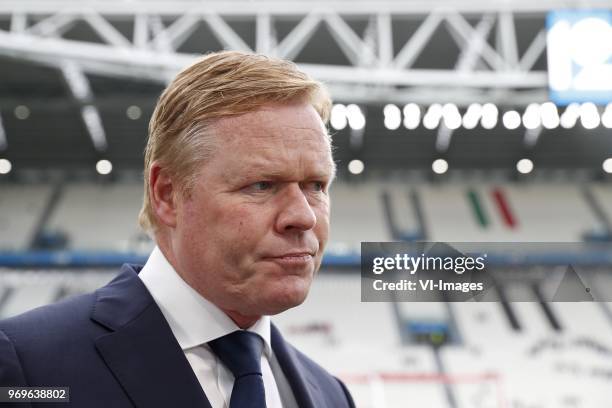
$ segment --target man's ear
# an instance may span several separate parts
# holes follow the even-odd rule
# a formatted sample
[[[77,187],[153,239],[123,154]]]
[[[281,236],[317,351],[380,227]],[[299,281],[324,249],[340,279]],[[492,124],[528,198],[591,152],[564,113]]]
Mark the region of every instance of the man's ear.
[[[172,179],[165,168],[161,167],[158,162],[153,162],[149,174],[149,196],[152,209],[160,223],[172,228],[176,226],[177,212],[177,201],[178,187]]]

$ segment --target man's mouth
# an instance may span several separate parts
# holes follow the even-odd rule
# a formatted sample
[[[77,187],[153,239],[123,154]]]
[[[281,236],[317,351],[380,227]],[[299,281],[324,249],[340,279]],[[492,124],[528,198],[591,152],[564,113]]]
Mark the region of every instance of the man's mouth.
[[[298,252],[291,252],[278,255],[274,256],[267,257],[264,259],[286,264],[295,264],[293,265],[305,264],[313,260],[313,253],[305,251],[300,251]]]

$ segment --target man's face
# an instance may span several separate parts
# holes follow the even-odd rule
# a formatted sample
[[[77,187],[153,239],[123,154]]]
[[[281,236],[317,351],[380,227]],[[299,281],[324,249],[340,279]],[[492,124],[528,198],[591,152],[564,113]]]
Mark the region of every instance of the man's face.
[[[303,302],[320,263],[328,237],[330,204],[328,190],[334,167],[329,142],[322,122],[313,107],[307,104],[270,105],[260,110],[233,118],[220,119],[212,128],[217,146],[212,158],[203,165],[192,193],[180,199],[177,209],[177,223],[172,245],[179,272],[187,282],[201,294],[225,311],[236,312],[243,316],[254,316],[276,314]]]

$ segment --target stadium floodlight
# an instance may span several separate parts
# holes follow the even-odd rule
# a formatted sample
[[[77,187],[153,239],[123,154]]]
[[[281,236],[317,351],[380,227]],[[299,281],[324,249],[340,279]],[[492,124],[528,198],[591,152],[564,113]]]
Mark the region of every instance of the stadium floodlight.
[[[392,104],[388,104],[383,108],[384,120],[384,125],[386,129],[391,130],[395,130],[399,128],[402,122],[401,111],[398,106]]]
[[[96,170],[99,174],[103,175],[107,175],[111,172],[113,168],[112,164],[109,160],[104,159],[100,160],[96,163]]]
[[[533,162],[530,159],[524,158],[517,162],[516,167],[517,171],[521,173],[522,174],[527,174],[531,172],[533,170],[534,166]]]
[[[464,115],[462,120],[462,124],[464,128],[470,130],[475,128],[478,124],[481,118],[482,112],[482,106],[478,103],[471,103],[468,107]]]
[[[521,118],[520,114],[516,111],[515,110],[511,110],[505,112],[502,117],[502,122],[505,128],[511,130],[517,129],[521,124]]]
[[[597,108],[595,104],[591,102],[587,102],[580,105],[580,122],[584,128],[590,130],[595,128],[599,126],[601,120]]]
[[[405,128],[411,130],[416,129],[419,125],[421,118],[421,109],[417,104],[413,103],[409,103],[404,106],[403,111],[404,117],[403,124]]]
[[[462,122],[462,118],[459,112],[457,105],[452,103],[448,103],[443,106],[442,111],[442,115],[443,121],[445,125],[448,129],[453,130],[457,129],[461,126]]]
[[[12,167],[12,166],[11,162],[7,159],[3,159],[0,159],[0,174],[7,174],[11,171]]]
[[[364,162],[358,159],[355,159],[350,161],[348,165],[348,169],[350,173],[356,175],[360,174],[364,171],[365,167]]]
[[[603,162],[602,167],[603,169],[606,173],[611,174],[612,172],[612,158],[608,158]]]
[[[130,105],[126,110],[126,115],[129,119],[133,120],[137,120],[141,117],[142,113],[142,111],[140,107],[135,105]]]
[[[7,159],[0,159],[0,174],[6,174],[10,173],[13,166],[9,160]]]
[[[432,170],[437,174],[443,174],[447,172],[449,165],[448,167],[448,162],[445,160],[440,158],[433,161],[432,166]]]
[[[14,114],[17,119],[23,120],[27,119],[30,115],[30,110],[27,106],[23,105],[18,105],[14,110]]]
[[[526,108],[523,114],[522,119],[523,126],[527,129],[532,129],[530,130],[536,129],[541,126],[542,120],[540,114],[540,106],[536,103],[530,103]]]
[[[542,126],[547,129],[554,129],[558,127],[560,123],[559,113],[556,105],[552,102],[546,102],[540,105],[540,114]]]
[[[580,105],[577,103],[572,103],[567,106],[564,112],[561,116],[560,121],[561,126],[566,129],[569,129],[574,127],[580,115]]]
[[[348,124],[347,117],[347,110],[345,105],[341,104],[335,104],[332,108],[330,118],[330,123],[332,127],[336,130],[341,130],[345,128]]]
[[[612,103],[609,103],[605,109],[605,110],[601,117],[601,122],[603,126],[609,129],[612,128]]]
[[[440,123],[442,116],[442,109],[443,111],[442,105],[437,103],[433,103],[435,104],[430,105],[426,113],[423,118],[423,126],[428,129],[432,130],[438,127]]]
[[[347,113],[347,117],[349,126],[354,130],[359,130],[365,128],[366,120],[359,106],[354,104],[350,104],[346,106]]]
[[[489,130],[495,128],[496,124],[497,126],[499,112],[497,106],[491,103],[487,103],[483,105],[482,110],[481,126],[485,129]]]

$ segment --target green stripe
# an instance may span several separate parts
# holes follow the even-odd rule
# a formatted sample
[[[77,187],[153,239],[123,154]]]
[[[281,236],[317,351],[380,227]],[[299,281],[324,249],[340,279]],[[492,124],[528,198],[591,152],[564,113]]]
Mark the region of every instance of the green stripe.
[[[468,190],[467,195],[473,211],[475,217],[480,226],[484,228],[489,224],[488,220],[486,216],[483,208],[480,203],[480,199],[476,191],[472,190]]]

